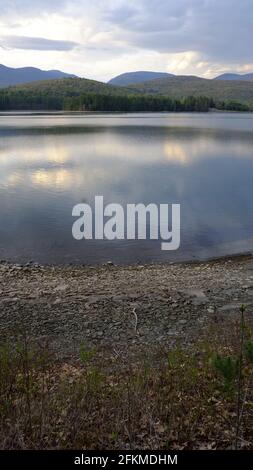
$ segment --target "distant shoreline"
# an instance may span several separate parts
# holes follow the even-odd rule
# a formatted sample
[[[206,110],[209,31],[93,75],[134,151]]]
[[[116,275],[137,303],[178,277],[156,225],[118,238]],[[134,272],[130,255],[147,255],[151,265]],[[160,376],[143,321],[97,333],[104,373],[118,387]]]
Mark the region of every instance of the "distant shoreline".
[[[173,261],[159,261],[143,262],[139,261],[135,263],[130,262],[128,263],[117,263],[110,260],[102,263],[83,263],[85,262],[75,263],[70,262],[62,263],[43,263],[35,261],[24,262],[12,261],[4,258],[0,259],[0,265],[7,265],[11,267],[17,267],[21,269],[27,267],[56,268],[62,269],[73,268],[84,268],[99,269],[108,266],[112,266],[115,268],[133,268],[155,266],[153,267],[165,266],[177,266],[200,265],[208,263],[211,264],[231,262],[235,262],[235,263],[250,259],[253,259],[253,251],[247,251],[245,252],[241,252],[218,256],[212,256],[202,259],[197,259],[197,258],[185,260]]]
[[[170,114],[206,114],[210,113],[227,114],[253,114],[253,110],[243,110],[239,111],[235,110],[224,110],[216,109],[212,108],[207,111],[131,111],[84,111],[44,110],[20,110],[0,111],[0,116],[5,116],[18,115],[20,116],[25,115],[63,115],[86,115],[84,116],[93,115],[120,115],[124,114],[129,115],[140,114],[150,114],[154,115],[161,114],[165,115]]]

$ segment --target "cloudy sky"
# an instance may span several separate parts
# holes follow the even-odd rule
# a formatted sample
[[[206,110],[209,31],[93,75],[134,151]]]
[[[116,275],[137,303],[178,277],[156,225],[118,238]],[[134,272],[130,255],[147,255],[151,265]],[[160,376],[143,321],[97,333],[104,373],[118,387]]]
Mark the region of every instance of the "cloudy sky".
[[[136,70],[146,70],[165,71],[178,74],[193,74],[210,78],[226,71],[253,72],[252,40],[253,36],[253,0],[92,0],[0,0],[0,63],[13,67],[33,66],[45,69],[59,69],[85,77],[105,81],[120,73]]]

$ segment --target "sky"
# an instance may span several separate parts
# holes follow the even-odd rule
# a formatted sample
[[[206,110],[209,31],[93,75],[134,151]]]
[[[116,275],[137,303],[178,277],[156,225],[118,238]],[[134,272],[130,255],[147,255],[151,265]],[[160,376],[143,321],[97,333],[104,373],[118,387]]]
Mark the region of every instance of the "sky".
[[[252,40],[253,36],[253,0],[92,0],[0,0],[0,63],[12,67],[34,66],[44,69],[59,69],[82,77],[105,81],[121,73],[139,70],[149,70],[167,72],[183,75],[195,75],[211,78],[225,72],[238,72],[242,73],[253,72]]]

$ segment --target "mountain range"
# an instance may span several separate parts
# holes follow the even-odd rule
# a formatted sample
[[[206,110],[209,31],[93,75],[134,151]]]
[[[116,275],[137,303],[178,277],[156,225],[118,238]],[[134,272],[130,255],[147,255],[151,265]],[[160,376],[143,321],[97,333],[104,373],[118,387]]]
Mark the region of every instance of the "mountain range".
[[[65,78],[78,78],[77,75],[65,73],[59,70],[49,70],[47,71],[32,67],[14,68],[9,67],[0,64],[0,88],[38,81],[51,80]],[[162,89],[164,86],[164,80],[176,79],[178,78],[180,83],[182,81],[182,77],[170,73],[149,71],[138,71],[134,72],[124,73],[115,77],[108,81],[108,85],[111,85],[119,87],[126,87],[143,84],[144,88],[148,87],[148,82],[162,80],[161,85]],[[253,73],[242,74],[230,73],[226,73],[216,77],[212,80],[208,80],[208,82],[223,81],[234,81],[253,82]],[[193,79],[206,80],[198,77],[185,76],[183,81],[188,80],[190,84]]]
[[[37,68],[32,67],[16,68],[11,68],[0,64],[0,88],[31,82],[43,80],[47,80],[63,78],[73,78],[77,76],[69,74],[56,70],[51,70],[47,71],[41,70]]]
[[[176,100],[192,96],[196,98],[202,96],[212,99],[217,103],[236,101],[245,105],[253,106],[253,80],[243,78],[235,79],[233,74],[219,76],[215,79],[206,79],[195,76],[178,76],[164,73],[148,72],[134,72],[122,75],[106,83],[77,77],[58,71],[44,71],[32,68],[12,69],[0,65],[0,85],[1,89],[0,98],[6,103],[10,98],[12,102],[17,103],[18,109],[25,109],[33,96],[39,100],[41,95],[45,96],[50,95],[50,100],[54,103],[55,109],[61,109],[63,102],[69,99],[73,100],[88,93],[107,96],[124,97],[130,95],[154,95],[162,97],[166,96]],[[23,102],[19,103],[22,96]],[[6,87],[12,85],[11,89]],[[252,75],[247,73],[247,77]]]
[[[142,71],[138,71],[136,72],[131,72],[122,74],[115,77],[111,79],[108,83],[117,86],[124,86],[124,87],[155,80],[177,77],[181,77],[174,74],[158,72]],[[224,80],[229,81],[231,80],[236,81],[253,81],[253,73],[245,74],[246,75],[240,74],[225,73],[213,79],[213,80],[220,81]],[[190,80],[193,78],[190,76],[185,76]],[[194,78],[199,78],[198,76]]]

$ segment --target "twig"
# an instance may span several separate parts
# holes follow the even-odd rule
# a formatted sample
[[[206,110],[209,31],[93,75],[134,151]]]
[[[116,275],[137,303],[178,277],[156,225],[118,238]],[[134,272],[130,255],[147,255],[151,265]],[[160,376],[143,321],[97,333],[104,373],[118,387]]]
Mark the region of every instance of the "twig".
[[[136,308],[134,308],[133,311],[133,313],[135,317],[135,331],[137,335],[139,335],[138,326],[138,317],[136,312]]]

